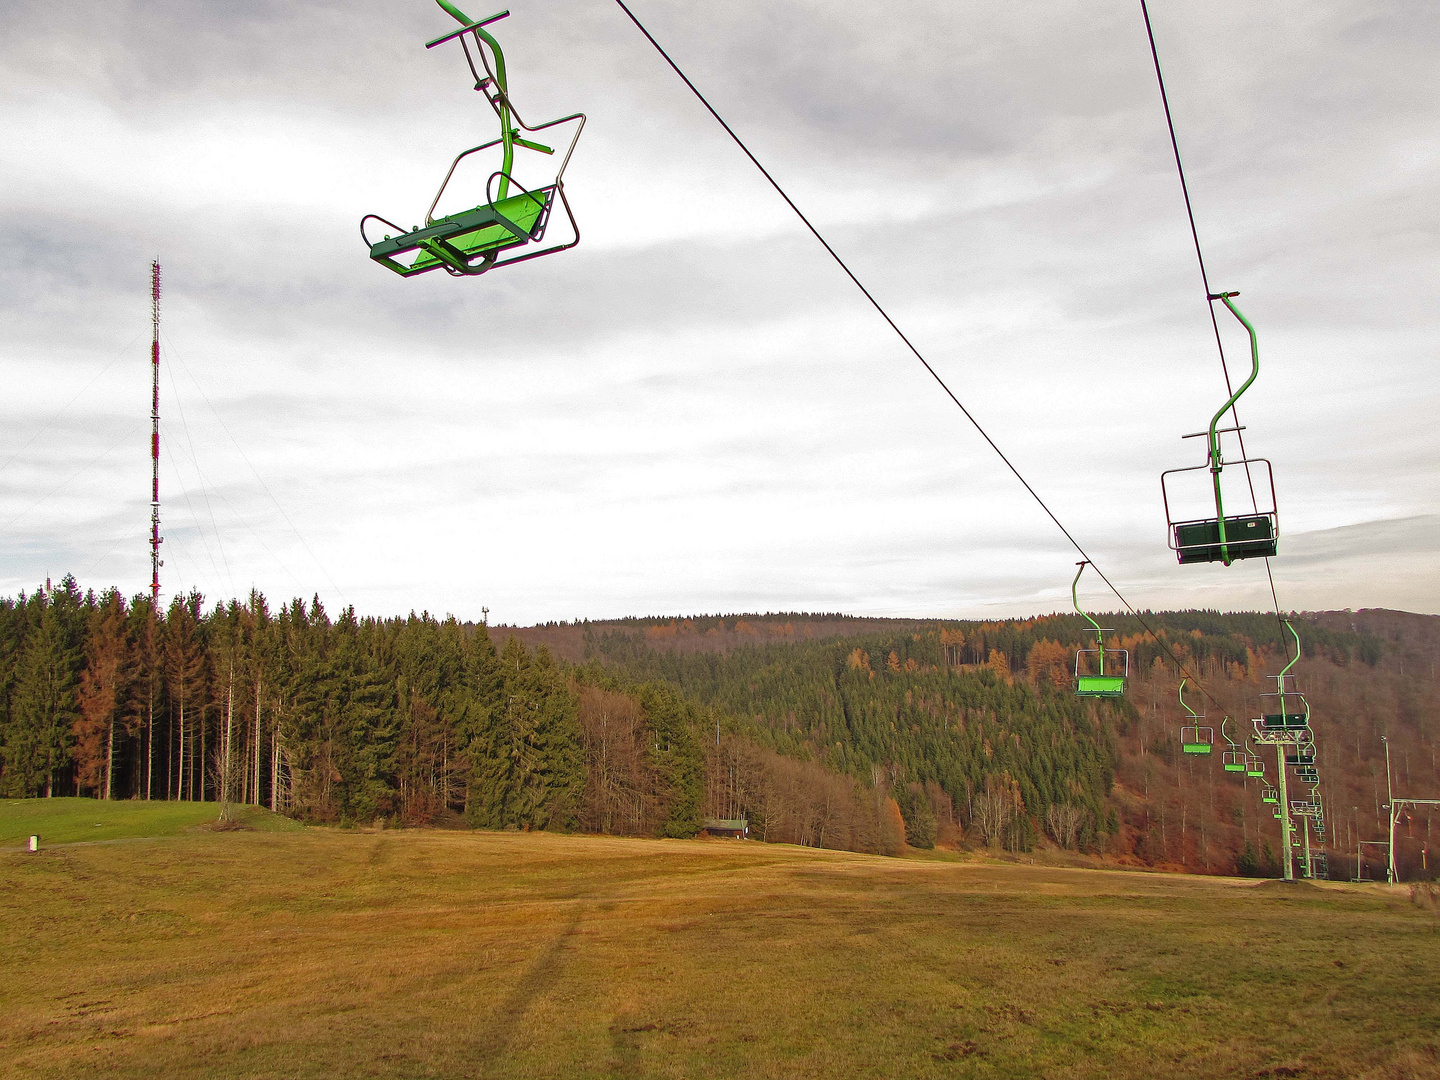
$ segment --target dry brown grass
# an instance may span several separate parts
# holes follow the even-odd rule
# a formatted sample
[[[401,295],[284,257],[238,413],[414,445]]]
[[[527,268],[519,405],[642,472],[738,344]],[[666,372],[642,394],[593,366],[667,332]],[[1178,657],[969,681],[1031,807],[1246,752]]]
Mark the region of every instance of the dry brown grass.
[[[1312,1077],[1437,1078],[1440,942],[1431,915],[1381,887],[1314,886],[1018,866],[907,861],[734,842],[651,841],[535,835],[309,830],[300,833],[224,832],[1,855],[0,1075],[36,1077],[1109,1077]]]

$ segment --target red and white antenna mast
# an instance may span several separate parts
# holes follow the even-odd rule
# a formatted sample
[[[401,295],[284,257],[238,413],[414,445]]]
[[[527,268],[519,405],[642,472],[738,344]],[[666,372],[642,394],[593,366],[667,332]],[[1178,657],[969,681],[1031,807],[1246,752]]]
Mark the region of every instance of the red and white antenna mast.
[[[159,334],[161,268],[158,259],[152,263],[152,435],[151,446],[152,468],[152,533],[151,537],[152,559],[152,600],[157,606],[160,588],[159,571],[162,561],[159,556],[159,545],[163,542],[160,533],[159,468],[160,339]]]

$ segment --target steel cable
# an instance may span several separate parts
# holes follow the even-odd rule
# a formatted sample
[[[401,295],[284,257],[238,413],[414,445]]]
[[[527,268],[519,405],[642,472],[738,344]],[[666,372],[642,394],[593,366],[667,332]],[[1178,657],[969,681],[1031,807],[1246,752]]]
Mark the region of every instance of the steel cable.
[[[1190,674],[1164,641],[1089,555],[1034,488],[873,295],[744,142],[636,16],[623,0],[615,0],[619,7],[748,158],[899,338],[1060,531],[1077,552],[1086,560],[1125,607],[1184,675],[1195,683],[1207,699],[1218,707],[1222,704],[1207,690],[1197,675]]]

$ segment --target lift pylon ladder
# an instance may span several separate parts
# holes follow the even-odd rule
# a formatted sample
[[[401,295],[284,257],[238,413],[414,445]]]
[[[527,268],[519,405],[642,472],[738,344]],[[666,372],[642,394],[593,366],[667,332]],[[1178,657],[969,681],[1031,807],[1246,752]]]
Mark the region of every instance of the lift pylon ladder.
[[[483,93],[499,120],[499,137],[461,152],[452,162],[426,214],[424,224],[408,230],[375,214],[361,219],[361,234],[373,260],[405,278],[442,268],[454,276],[472,276],[567,249],[579,243],[579,230],[564,190],[563,175],[585,123],[585,114],[577,113],[533,126],[524,123],[510,95],[504,56],[499,43],[485,27],[509,16],[508,10],[475,22],[447,0],[436,0],[441,8],[460,23],[462,28],[427,43],[426,49],[459,39],[477,90]],[[491,173],[485,187],[485,201],[470,208],[437,217],[435,211],[462,159],[500,146],[500,166]],[[520,132],[535,133],[573,122],[577,125],[555,175],[548,183],[528,190],[515,176],[516,147],[552,156],[556,149],[523,137]],[[541,248],[557,200],[568,219],[572,238],[559,244]],[[365,223],[373,221],[392,229],[379,240],[369,239]]]
[[[1128,675],[1129,653],[1124,649],[1106,649],[1103,636],[1114,631],[1100,626],[1078,603],[1078,582],[1089,561],[1077,562],[1077,573],[1072,584],[1072,602],[1077,612],[1092,625],[1096,641],[1095,649],[1078,649],[1075,663],[1075,696],[1096,697],[1119,698],[1124,696]],[[1092,657],[1096,671],[1084,670]]]
[[[1275,556],[1279,532],[1271,463],[1264,458],[1242,458],[1230,461],[1224,460],[1220,435],[1232,431],[1238,433],[1242,428],[1221,429],[1217,427],[1227,411],[1231,411],[1242,394],[1252,385],[1259,373],[1258,339],[1253,326],[1231,301],[1239,292],[1210,294],[1210,301],[1221,300],[1249,333],[1252,359],[1251,375],[1214,415],[1207,430],[1184,437],[1207,437],[1207,462],[1202,465],[1169,470],[1161,474],[1162,494],[1167,520],[1167,542],[1181,564],[1220,562],[1227,566],[1237,559]],[[1215,516],[1188,517],[1172,508],[1171,477],[1208,470]],[[1262,478],[1258,487],[1268,489],[1268,501],[1259,501],[1251,514],[1226,515],[1221,478],[1226,467],[1243,467],[1254,492],[1256,477]]]

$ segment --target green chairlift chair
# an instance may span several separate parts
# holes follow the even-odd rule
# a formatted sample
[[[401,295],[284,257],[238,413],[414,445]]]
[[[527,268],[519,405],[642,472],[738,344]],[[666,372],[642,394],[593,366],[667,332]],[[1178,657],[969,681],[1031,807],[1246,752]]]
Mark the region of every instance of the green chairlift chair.
[[[475,22],[447,0],[436,0],[442,9],[462,24],[461,29],[427,43],[427,49],[458,38],[462,46],[477,90],[483,93],[500,121],[500,137],[457,154],[421,225],[408,230],[374,214],[361,219],[361,233],[373,260],[405,278],[441,268],[455,276],[475,276],[499,267],[568,249],[579,243],[579,231],[564,190],[563,175],[585,123],[585,115],[578,113],[533,126],[523,122],[509,94],[504,56],[497,41],[484,27],[508,16],[508,11]],[[514,177],[516,146],[552,156],[555,149],[521,137],[521,131],[537,132],[575,121],[574,133],[553,180],[530,190]],[[500,167],[489,175],[483,203],[438,217],[434,213],[459,164],[471,155],[500,146]],[[541,247],[556,202],[568,218],[572,237],[565,243]],[[392,229],[376,241],[367,236],[366,224],[373,221]],[[474,41],[476,55],[472,56],[469,39]],[[477,55],[485,75],[475,65]]]
[[[1241,431],[1241,427],[1218,429],[1218,424],[1255,380],[1259,371],[1258,343],[1255,329],[1232,302],[1237,292],[1210,294],[1210,301],[1221,300],[1247,330],[1251,341],[1252,374],[1214,415],[1207,430],[1184,438],[1207,436],[1207,462],[1201,465],[1162,472],[1162,494],[1167,520],[1167,542],[1181,564],[1220,562],[1227,566],[1237,559],[1275,556],[1278,538],[1278,516],[1274,496],[1273,473],[1269,460],[1249,457],[1225,462],[1222,452],[1220,434]],[[1214,517],[1187,518],[1171,509],[1171,477],[1208,470],[1214,505]],[[1244,468],[1254,504],[1251,514],[1226,515],[1222,489],[1222,473],[1227,466]],[[1269,495],[1265,501],[1258,497],[1261,489]]]
[[[1179,700],[1191,723],[1181,727],[1182,753],[1196,755],[1210,755],[1213,749],[1214,735],[1212,728],[1201,724],[1205,717],[1195,712],[1184,699],[1183,691],[1188,679],[1182,676],[1178,692]]]
[[[1263,761],[1250,745],[1248,738],[1246,744],[1246,764],[1245,771],[1247,777],[1265,778],[1265,767]]]
[[[1222,754],[1222,769],[1227,772],[1242,773],[1246,771],[1248,754],[1230,738],[1225,730],[1230,718],[1226,716],[1222,718],[1221,735],[1228,747]]]
[[[1257,725],[1257,730],[1286,734],[1299,747],[1310,744],[1313,752],[1313,737],[1310,731],[1310,708],[1304,696],[1295,689],[1290,669],[1297,663],[1301,653],[1300,637],[1289,621],[1285,619],[1284,624],[1294,638],[1295,652],[1280,673],[1270,677],[1276,680],[1276,691],[1261,695],[1262,719]]]
[[[1095,633],[1096,648],[1077,650],[1075,665],[1075,695],[1081,697],[1124,698],[1128,676],[1129,650],[1104,648],[1104,634],[1115,631],[1103,628],[1078,605],[1078,582],[1088,561],[1082,561],[1077,564],[1077,573],[1072,584],[1072,601],[1076,611],[1090,623]],[[1092,659],[1095,672],[1089,671]]]

